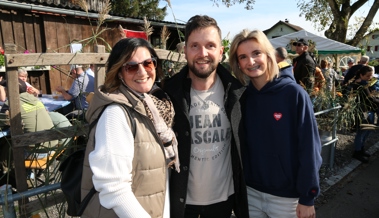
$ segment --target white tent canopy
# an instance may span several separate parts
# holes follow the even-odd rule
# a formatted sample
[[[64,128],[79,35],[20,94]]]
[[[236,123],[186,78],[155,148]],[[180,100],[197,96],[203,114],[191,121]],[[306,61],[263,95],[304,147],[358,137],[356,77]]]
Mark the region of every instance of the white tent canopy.
[[[290,44],[291,40],[295,41],[301,38],[307,40],[311,40],[315,43],[318,54],[323,55],[346,54],[360,54],[362,49],[352,46],[336,41],[313,34],[304,30],[300,30],[300,31],[292,33],[276,38],[270,39],[270,41],[274,48],[280,47],[284,47],[288,50],[291,50],[291,46]]]

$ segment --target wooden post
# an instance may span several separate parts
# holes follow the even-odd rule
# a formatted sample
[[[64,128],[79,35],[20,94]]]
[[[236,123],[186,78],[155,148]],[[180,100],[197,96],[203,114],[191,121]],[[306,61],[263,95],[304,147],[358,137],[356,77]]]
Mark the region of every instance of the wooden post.
[[[96,90],[99,86],[104,84],[105,80],[105,64],[99,64],[95,65],[95,88]],[[94,48],[95,53],[105,53],[105,46],[103,45],[96,45]]]
[[[23,134],[22,126],[22,122],[20,110],[20,101],[18,77],[18,68],[7,66],[14,61],[12,59],[8,60],[5,56],[5,63],[7,74],[7,92],[9,105],[10,119],[10,124],[11,136],[19,135]],[[12,140],[13,160],[15,168],[16,183],[18,192],[22,192],[27,190],[26,172],[24,163],[25,159],[24,154],[24,148],[14,146],[18,142]],[[17,53],[17,49],[16,45],[12,44],[5,44],[5,54],[13,54]],[[28,198],[19,201],[20,209],[20,213],[22,216],[24,209],[24,205],[29,202]]]

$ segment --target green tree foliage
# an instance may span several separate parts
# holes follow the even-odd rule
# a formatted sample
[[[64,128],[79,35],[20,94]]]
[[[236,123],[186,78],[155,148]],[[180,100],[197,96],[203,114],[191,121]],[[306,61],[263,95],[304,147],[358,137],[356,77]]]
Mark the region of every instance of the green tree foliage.
[[[300,16],[304,15],[307,21],[313,22],[319,31],[325,30],[325,36],[329,38],[337,41],[355,46],[357,46],[360,41],[368,30],[373,21],[373,19],[378,11],[379,5],[379,0],[370,1],[366,0],[313,0],[303,1],[305,0],[299,0],[297,4],[301,12]],[[366,4],[370,4],[370,9],[364,17],[366,18],[361,23],[358,29],[352,34],[352,39],[347,41],[347,35],[349,28],[349,21],[360,8]]]
[[[167,14],[166,12],[167,8],[166,7],[160,8],[158,7],[159,3],[159,0],[112,0],[112,13],[115,14],[121,15],[127,17],[140,17],[138,18],[146,17],[147,19],[160,20],[160,21],[164,19]]]
[[[226,5],[228,7],[235,5],[237,3],[239,3],[240,4],[245,2],[246,4],[245,9],[247,10],[251,10],[253,9],[253,5],[255,2],[255,0],[221,0],[222,4]],[[219,0],[210,0],[215,4],[218,6],[218,4]]]

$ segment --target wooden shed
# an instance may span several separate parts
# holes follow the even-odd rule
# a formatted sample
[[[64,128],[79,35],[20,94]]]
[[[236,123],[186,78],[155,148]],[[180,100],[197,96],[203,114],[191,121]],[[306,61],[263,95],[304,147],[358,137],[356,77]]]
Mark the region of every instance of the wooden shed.
[[[105,45],[106,49],[113,46],[119,39],[117,28],[120,24],[125,29],[140,31],[144,23],[143,18],[131,18],[114,16],[110,15],[101,26],[97,30],[97,23],[99,19],[99,12],[103,7],[103,1],[93,0],[86,0],[88,9],[88,13],[67,0],[27,0],[23,1],[7,0],[0,0],[0,46],[10,43],[17,45],[17,53],[70,53],[70,43],[79,43],[83,44],[83,52],[94,52],[94,45]],[[68,76],[69,72],[69,66],[45,66],[41,65],[28,68],[29,78],[29,83],[44,93],[49,94],[58,86],[62,86],[68,89],[72,83],[72,79]],[[150,42],[159,49],[161,42],[160,35],[163,25],[167,27],[170,33],[170,37],[167,42],[167,50],[176,50],[176,45],[180,42],[178,30],[184,33],[184,24],[178,24],[170,22],[150,20],[153,29],[153,33],[149,38]],[[98,37],[93,36],[103,31]]]

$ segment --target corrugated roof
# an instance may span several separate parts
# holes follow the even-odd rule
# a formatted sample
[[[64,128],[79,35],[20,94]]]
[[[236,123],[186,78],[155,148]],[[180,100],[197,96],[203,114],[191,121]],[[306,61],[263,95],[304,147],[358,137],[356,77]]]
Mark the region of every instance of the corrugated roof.
[[[45,6],[53,8],[61,8],[76,11],[84,11],[81,7],[76,4],[73,3],[73,0],[0,0],[0,2],[14,2],[30,4],[34,5],[38,5],[42,7]],[[88,8],[88,12],[93,13],[98,13],[102,8],[104,4],[105,3],[101,0],[85,0],[87,3]],[[173,24],[175,24],[175,22],[166,21],[162,21],[153,19],[148,19],[154,23]],[[143,18],[139,17],[127,17],[125,18],[130,18],[143,21]],[[111,12],[108,14],[112,16],[125,17],[118,14],[115,14]],[[179,28],[184,28],[185,24],[181,23],[177,23]]]

